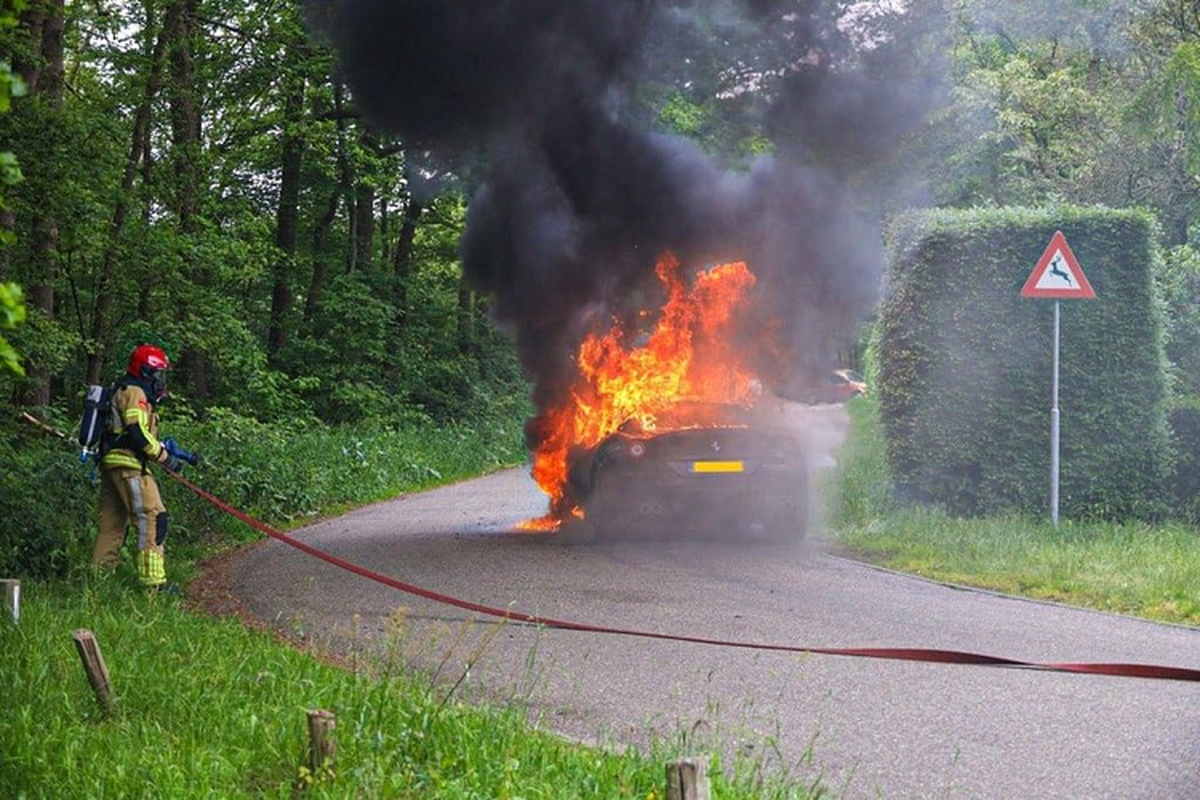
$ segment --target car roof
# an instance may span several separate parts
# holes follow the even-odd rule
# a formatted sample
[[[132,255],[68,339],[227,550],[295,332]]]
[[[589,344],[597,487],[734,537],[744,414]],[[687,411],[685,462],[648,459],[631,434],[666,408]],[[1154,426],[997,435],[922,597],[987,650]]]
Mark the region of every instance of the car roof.
[[[699,425],[744,426],[749,422],[751,407],[744,404],[686,400],[672,404],[653,414],[655,425],[653,430],[657,431],[691,427]],[[631,417],[618,429],[625,433],[636,433],[644,431],[641,418]]]

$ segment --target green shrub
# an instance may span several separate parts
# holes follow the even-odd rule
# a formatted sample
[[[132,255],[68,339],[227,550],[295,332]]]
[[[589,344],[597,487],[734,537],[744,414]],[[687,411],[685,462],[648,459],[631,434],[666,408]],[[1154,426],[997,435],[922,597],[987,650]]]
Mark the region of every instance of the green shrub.
[[[202,454],[203,463],[184,472],[195,482],[255,516],[277,522],[298,521],[341,506],[359,504],[516,463],[525,456],[519,415],[513,405],[498,405],[494,414],[480,414],[469,423],[439,424],[415,412],[393,418],[392,427],[326,426],[312,420],[268,424],[215,407],[204,422],[164,415],[162,431]],[[97,492],[92,465],[81,465],[70,447],[32,427],[10,422],[16,411],[0,407],[0,462],[6,465],[0,472],[0,573],[29,578],[64,575],[89,563],[96,529]],[[169,551],[217,533],[243,539],[253,532],[163,476],[159,481],[171,518]]]
[[[88,563],[95,527],[95,493],[87,478],[88,471],[62,443],[30,428],[16,429],[10,426],[0,431],[0,499],[0,575],[26,577],[64,574],[72,563]]]
[[[1182,520],[1195,524],[1200,524],[1200,404],[1173,409],[1169,418],[1176,458],[1171,483],[1171,495],[1175,514]]]
[[[888,515],[895,507],[884,444],[880,428],[877,398],[872,394],[852,399],[845,405],[851,422],[847,438],[839,451],[836,469],[830,471],[826,478],[831,492],[831,521],[837,529],[870,525],[872,521]]]
[[[1154,243],[1154,221],[1141,212],[1059,207],[1055,208],[920,212],[899,218],[891,228],[888,291],[879,320],[878,393],[891,469],[902,497],[941,504],[956,513],[984,514],[1013,509],[1045,509],[1048,495],[1053,302],[1020,298],[1019,291],[1056,228],[1065,232],[1099,299],[1062,303],[1062,509],[1066,515],[1114,518],[1163,514],[1169,451],[1165,412],[1166,385],[1162,325],[1151,275],[1160,257]]]

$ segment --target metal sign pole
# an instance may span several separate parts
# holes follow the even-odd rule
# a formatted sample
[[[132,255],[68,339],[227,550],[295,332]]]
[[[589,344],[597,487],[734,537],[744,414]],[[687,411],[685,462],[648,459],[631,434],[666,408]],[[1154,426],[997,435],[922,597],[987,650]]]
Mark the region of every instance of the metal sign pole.
[[[1051,419],[1051,519],[1054,527],[1058,528],[1060,499],[1060,430],[1059,392],[1060,346],[1060,299],[1095,299],[1096,294],[1061,230],[1056,232],[1020,292],[1021,297],[1054,299],[1053,380]]]
[[[1051,517],[1053,526],[1057,529],[1059,522],[1059,471],[1060,439],[1059,382],[1060,347],[1060,302],[1056,299],[1054,306],[1053,374],[1052,389],[1051,434]]]

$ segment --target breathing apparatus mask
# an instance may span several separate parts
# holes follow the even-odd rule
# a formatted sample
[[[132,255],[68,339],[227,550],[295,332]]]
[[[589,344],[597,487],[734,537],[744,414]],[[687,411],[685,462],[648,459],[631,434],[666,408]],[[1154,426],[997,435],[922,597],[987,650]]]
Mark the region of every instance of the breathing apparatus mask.
[[[156,404],[162,403],[168,397],[168,392],[166,384],[166,369],[152,369],[148,368],[143,368],[141,377],[149,389],[152,396]]]

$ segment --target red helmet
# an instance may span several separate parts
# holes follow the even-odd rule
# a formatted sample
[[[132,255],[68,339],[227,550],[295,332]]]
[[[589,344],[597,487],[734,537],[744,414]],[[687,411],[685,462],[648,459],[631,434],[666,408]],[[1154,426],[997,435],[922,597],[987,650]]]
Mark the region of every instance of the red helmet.
[[[164,350],[154,345],[144,344],[138,346],[132,351],[126,374],[136,378],[150,377],[148,373],[170,369],[170,362]]]

